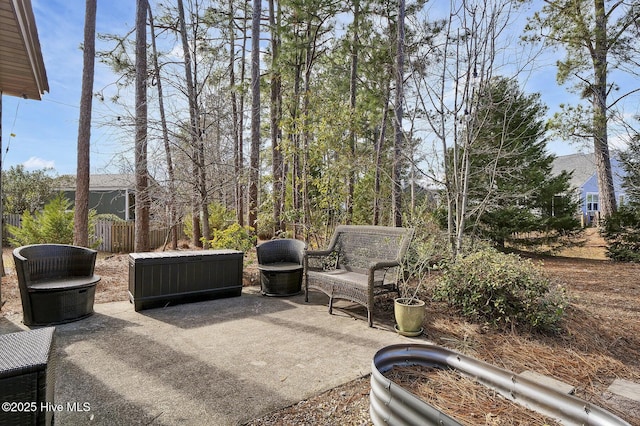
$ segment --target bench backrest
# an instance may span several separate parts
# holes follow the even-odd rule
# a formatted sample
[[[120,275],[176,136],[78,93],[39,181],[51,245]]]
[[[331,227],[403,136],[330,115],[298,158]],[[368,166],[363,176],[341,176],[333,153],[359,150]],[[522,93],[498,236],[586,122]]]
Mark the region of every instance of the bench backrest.
[[[329,247],[337,256],[337,268],[346,269],[365,272],[371,263],[377,261],[396,261],[401,262],[406,253],[413,235],[414,230],[410,228],[358,225],[341,225],[336,228]]]
[[[27,285],[31,282],[59,278],[79,276],[92,276],[94,272],[95,262],[97,254],[95,250],[77,246],[57,244],[37,244],[16,248],[13,253],[19,284]]]

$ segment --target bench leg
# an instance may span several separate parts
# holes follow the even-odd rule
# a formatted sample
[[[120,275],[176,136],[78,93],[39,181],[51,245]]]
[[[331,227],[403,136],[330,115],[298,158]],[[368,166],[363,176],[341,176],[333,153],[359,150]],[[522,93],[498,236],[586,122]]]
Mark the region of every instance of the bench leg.
[[[329,314],[332,314],[333,302],[333,294],[330,296],[328,310]]]

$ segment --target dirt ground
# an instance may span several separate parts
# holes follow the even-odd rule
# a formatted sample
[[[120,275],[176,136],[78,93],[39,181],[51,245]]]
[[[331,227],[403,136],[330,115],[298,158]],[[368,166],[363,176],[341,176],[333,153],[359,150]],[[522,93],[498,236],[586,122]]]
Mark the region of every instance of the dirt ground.
[[[605,258],[603,240],[590,229],[586,246],[565,251],[558,256],[530,256],[550,277],[565,287],[572,303],[566,312],[562,333],[553,337],[513,331],[507,334],[495,332],[480,325],[466,322],[441,303],[429,302],[423,338],[427,341],[455,350],[518,373],[529,370],[548,375],[576,387],[577,396],[611,411],[633,425],[640,426],[640,404],[607,392],[607,388],[615,378],[640,383],[640,265],[612,262]],[[314,425],[369,425],[369,377],[365,377],[250,422],[249,425],[301,424]],[[95,272],[103,277],[96,291],[96,303],[127,299],[128,255],[100,253]],[[508,410],[478,406],[481,402],[479,398],[469,407],[450,397],[454,404],[452,416],[467,424],[509,425],[514,424],[545,424],[546,420],[521,414],[514,414]],[[7,275],[2,278],[2,315],[21,314],[21,307],[10,249],[4,249],[3,258]],[[434,401],[428,399],[427,378],[403,373],[396,379],[434,405]],[[394,325],[392,301],[388,296],[377,299],[374,315],[376,321],[389,325]],[[258,285],[254,254],[250,254],[245,262],[245,285]],[[362,313],[356,308],[345,307],[359,318]]]

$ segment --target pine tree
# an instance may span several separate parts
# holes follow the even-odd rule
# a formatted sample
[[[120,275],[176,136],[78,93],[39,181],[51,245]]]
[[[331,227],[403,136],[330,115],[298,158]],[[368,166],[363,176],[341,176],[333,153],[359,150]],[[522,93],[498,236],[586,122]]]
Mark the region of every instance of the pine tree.
[[[628,201],[620,207],[618,211],[606,220],[602,233],[607,242],[607,255],[614,260],[640,262],[640,134],[629,142],[626,151],[620,153],[619,158],[625,173],[623,184]]]
[[[477,119],[481,121],[477,137],[470,149],[471,169],[469,196],[469,208],[475,210],[476,221],[474,226],[479,233],[503,247],[506,241],[513,240],[514,233],[534,233],[542,238],[528,242],[547,242],[578,228],[578,222],[574,216],[577,209],[577,201],[560,195],[569,193],[570,174],[565,172],[557,176],[552,176],[551,172],[554,156],[546,152],[545,126],[544,115],[546,108],[541,102],[538,94],[525,94],[515,81],[498,76],[479,95]]]

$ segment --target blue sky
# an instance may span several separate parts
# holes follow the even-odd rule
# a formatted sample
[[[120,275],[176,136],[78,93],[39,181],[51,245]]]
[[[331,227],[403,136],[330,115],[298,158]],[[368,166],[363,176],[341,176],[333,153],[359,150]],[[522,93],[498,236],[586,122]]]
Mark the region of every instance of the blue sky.
[[[85,2],[80,0],[32,0],[33,7],[50,88],[50,92],[44,94],[42,101],[26,100],[15,97],[4,96],[2,114],[3,170],[21,163],[29,170],[53,167],[57,174],[75,174],[77,158],[76,153],[82,68],[82,52],[79,47],[83,41]],[[94,99],[92,138],[91,168],[93,173],[99,173],[110,167],[110,171],[114,171],[110,160],[122,147],[114,128],[96,125],[105,118],[106,107]],[[135,19],[135,0],[109,0],[108,2],[98,1],[97,22],[97,32],[123,33],[133,26]],[[106,66],[96,62],[95,89],[109,84],[115,79]]]
[[[43,94],[43,101],[26,100],[7,96],[3,97],[2,123],[3,159],[2,166],[5,170],[14,165],[23,164],[29,171],[46,167],[54,168],[56,174],[74,174],[76,169],[76,152],[82,67],[82,53],[80,48],[83,38],[84,12],[84,0],[32,0],[42,50],[51,92]],[[119,165],[113,158],[125,150],[126,137],[119,133],[117,126],[104,125],[114,121],[114,115],[107,104],[93,99],[93,114],[91,168],[92,173],[119,172]],[[109,0],[108,2],[98,1],[97,32],[124,34],[132,28],[135,18],[135,0]],[[553,113],[560,103],[570,102],[573,98],[565,89],[555,84],[555,68],[550,60],[547,66],[541,69],[527,81],[526,92],[541,92],[543,100]],[[105,65],[96,62],[94,92],[111,84],[117,79]],[[580,148],[560,141],[549,144],[549,150],[559,155],[576,152]],[[637,98],[628,102],[635,107],[628,114],[639,114]],[[612,136],[612,147],[616,147],[616,139]],[[102,48],[99,40],[96,49]],[[633,84],[638,87],[637,79]]]

